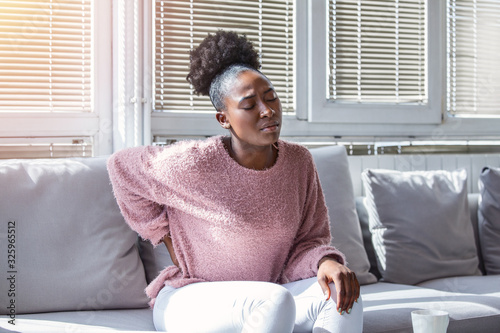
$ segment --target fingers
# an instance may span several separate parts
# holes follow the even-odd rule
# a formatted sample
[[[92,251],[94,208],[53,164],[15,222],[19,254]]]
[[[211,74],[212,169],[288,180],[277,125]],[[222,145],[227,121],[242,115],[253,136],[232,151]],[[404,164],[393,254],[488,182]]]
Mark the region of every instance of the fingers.
[[[339,276],[338,282],[335,283],[337,291],[337,310],[341,315],[345,313],[350,313],[355,301],[359,298],[360,289],[359,288],[359,282],[358,282],[354,272],[350,271]]]
[[[346,308],[344,304],[345,302],[346,290],[346,286],[344,283],[345,278],[343,274],[340,277],[335,283],[337,294],[337,310],[340,315],[344,314],[347,309]]]
[[[348,307],[346,311],[348,313],[350,313],[355,301],[357,300],[359,292],[359,285],[356,276],[354,272],[350,272],[349,276],[350,278],[350,291]]]

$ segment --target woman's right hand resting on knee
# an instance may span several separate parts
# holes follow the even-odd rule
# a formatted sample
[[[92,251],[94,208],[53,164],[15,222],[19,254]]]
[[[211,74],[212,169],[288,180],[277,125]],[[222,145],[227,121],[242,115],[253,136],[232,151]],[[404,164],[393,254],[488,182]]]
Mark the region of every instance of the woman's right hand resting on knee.
[[[328,301],[331,295],[331,291],[328,285],[332,281],[335,285],[337,293],[337,310],[341,315],[345,312],[350,313],[352,307],[354,303],[360,297],[360,286],[355,274],[350,269],[331,258],[327,257],[320,260],[317,275],[318,281]]]

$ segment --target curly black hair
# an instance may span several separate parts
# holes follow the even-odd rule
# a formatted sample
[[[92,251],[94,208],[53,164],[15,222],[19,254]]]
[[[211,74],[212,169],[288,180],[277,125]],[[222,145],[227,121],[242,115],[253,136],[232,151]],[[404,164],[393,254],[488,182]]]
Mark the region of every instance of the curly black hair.
[[[260,67],[259,56],[252,43],[244,36],[239,36],[236,32],[219,30],[214,35],[210,34],[202,41],[198,47],[190,52],[190,71],[186,78],[192,85],[196,94],[200,95],[209,95],[216,109],[220,110],[222,106],[222,98],[225,94],[223,83],[228,80],[222,80],[222,74],[232,67],[240,68],[234,74],[246,69],[259,71]],[[217,81],[216,86],[211,87],[213,81]]]

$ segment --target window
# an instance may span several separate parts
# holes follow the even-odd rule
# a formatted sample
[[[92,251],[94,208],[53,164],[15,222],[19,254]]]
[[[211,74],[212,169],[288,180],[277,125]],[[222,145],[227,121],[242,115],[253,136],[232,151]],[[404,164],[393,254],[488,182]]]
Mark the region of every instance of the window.
[[[87,156],[110,153],[110,133],[102,133],[103,123],[110,120],[111,88],[110,47],[111,26],[106,26],[105,22],[110,22],[110,3],[87,0],[49,0],[35,1],[20,0],[0,2],[0,28],[5,38],[0,39],[0,128],[1,132],[0,145],[0,158],[18,157],[23,158],[40,157]]]
[[[185,1],[164,1],[156,0],[154,11],[155,28],[154,41],[155,45],[154,68],[154,111],[195,112],[213,112],[214,109],[208,97],[195,95],[186,79],[189,66],[189,50],[195,48],[209,33],[213,33],[220,29],[231,30],[246,34],[254,44],[261,56],[262,71],[272,81],[281,100],[284,112],[294,113],[294,81],[293,4],[293,0],[250,0],[212,1],[201,0]]]
[[[329,1],[329,27],[328,31],[329,49],[329,66],[328,100],[350,103],[380,103],[401,104],[410,103],[423,104],[427,103],[425,62],[426,51],[425,0],[412,1]]]
[[[448,111],[454,115],[500,115],[500,45],[499,41],[500,31],[500,2],[484,0],[449,0],[447,20],[448,28],[448,46],[447,50],[448,62],[448,95],[447,101]]]
[[[444,68],[444,62],[439,53],[445,40],[439,35],[439,14],[443,9],[439,1],[409,0],[377,1],[345,0],[311,2],[311,13],[323,13],[310,22],[309,38],[311,38],[313,51],[309,60],[312,77],[308,119],[314,122],[404,124],[411,123],[431,124],[441,122],[441,94],[443,78],[440,74],[440,68]]]
[[[91,112],[91,8],[89,0],[76,2],[42,2],[35,6],[25,1],[5,2],[1,4],[7,38],[2,40],[1,51],[4,55],[2,63],[3,70],[0,74],[2,89],[0,93],[0,111],[49,112],[67,111],[72,112]]]

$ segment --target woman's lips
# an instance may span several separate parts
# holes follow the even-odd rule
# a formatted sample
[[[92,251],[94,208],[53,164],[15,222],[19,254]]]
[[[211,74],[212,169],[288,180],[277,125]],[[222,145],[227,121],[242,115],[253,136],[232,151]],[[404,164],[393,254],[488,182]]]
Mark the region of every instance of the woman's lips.
[[[273,132],[278,130],[279,126],[279,124],[278,123],[275,123],[267,125],[262,128],[261,127],[261,131],[266,132]]]

